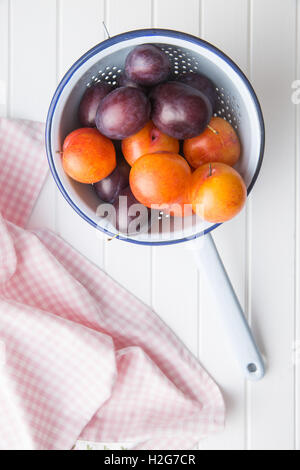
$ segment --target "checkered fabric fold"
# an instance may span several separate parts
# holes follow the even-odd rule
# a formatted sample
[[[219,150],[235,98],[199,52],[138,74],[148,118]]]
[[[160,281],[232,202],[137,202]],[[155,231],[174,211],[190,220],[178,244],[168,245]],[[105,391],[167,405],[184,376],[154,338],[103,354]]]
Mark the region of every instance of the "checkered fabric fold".
[[[219,389],[198,362],[154,312],[52,233],[45,230],[30,231],[23,229],[48,171],[43,142],[43,125],[26,121],[0,119],[0,271],[0,449],[71,449],[78,439],[97,442],[132,442],[136,449],[192,449],[198,441],[223,428],[224,420],[224,403]]]

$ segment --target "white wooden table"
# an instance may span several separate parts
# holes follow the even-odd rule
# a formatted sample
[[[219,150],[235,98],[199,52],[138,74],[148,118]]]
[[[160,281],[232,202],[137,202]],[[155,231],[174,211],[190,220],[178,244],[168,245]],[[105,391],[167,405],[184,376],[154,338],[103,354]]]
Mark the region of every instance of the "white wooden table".
[[[184,246],[148,248],[115,241],[109,242],[75,214],[63,199],[49,176],[31,219],[30,227],[46,226],[54,230],[81,252],[155,309],[200,360],[221,386],[227,403],[228,414],[226,430],[222,435],[214,436],[200,445],[206,449],[300,449],[300,404],[299,233],[300,147],[299,143],[300,107],[292,103],[292,84],[300,75],[300,0],[290,0],[0,0],[0,114],[15,117],[44,120],[51,97],[59,80],[68,68],[81,54],[104,38],[102,20],[106,23],[111,35],[128,30],[153,26],[176,29],[199,36],[218,46],[233,58],[250,78],[260,98],[266,122],[267,139],[265,158],[260,176],[245,210],[239,217],[215,231],[214,237],[242,304],[246,311],[260,347],[267,359],[267,374],[263,382],[251,384],[245,382],[237,369],[214,310],[213,303],[199,277],[190,251]]]

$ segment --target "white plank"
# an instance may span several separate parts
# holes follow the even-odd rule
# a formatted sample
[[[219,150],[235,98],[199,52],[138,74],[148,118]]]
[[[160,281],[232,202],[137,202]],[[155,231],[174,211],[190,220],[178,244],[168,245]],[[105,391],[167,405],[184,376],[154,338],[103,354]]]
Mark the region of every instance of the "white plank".
[[[58,34],[59,76],[62,76],[75,61],[88,50],[97,44],[105,38],[103,24],[105,12],[105,0],[59,0],[58,5]]]
[[[151,247],[140,246],[125,242],[121,242],[116,239],[110,242],[105,241],[105,270],[120,283],[148,304],[151,304]],[[127,2],[115,0],[110,0],[107,3],[107,10],[106,23],[111,36],[126,31],[141,28],[151,27],[151,0],[146,0],[142,1],[138,0],[131,0]]]
[[[27,227],[31,229],[46,228],[55,232],[56,226],[55,209],[55,205],[56,193],[58,189],[49,170],[47,178],[36,203],[33,209],[32,213],[28,222]]]
[[[107,27],[111,36],[132,30],[146,28],[151,26],[152,7],[151,0],[131,0],[127,1],[113,0],[108,0],[106,6]]]
[[[153,0],[153,26],[156,27],[177,30],[198,36],[199,35],[200,17],[200,4],[199,0],[189,0],[188,3],[181,0]]]
[[[296,329],[294,350],[295,354],[295,369],[296,373],[295,388],[295,438],[295,446],[296,450],[300,450],[300,322],[299,318],[300,308],[300,230],[300,219],[299,215],[300,205],[300,163],[299,165],[300,157],[300,137],[298,132],[300,124],[300,103],[298,103],[296,109],[296,160],[296,191],[295,198],[296,204],[295,208],[296,220],[296,261],[295,284],[296,288],[295,307],[295,316],[296,322],[295,327]],[[300,47],[299,43],[300,37],[300,1],[297,0],[297,24],[296,47],[296,78],[300,81]]]
[[[83,2],[80,0],[61,0],[58,2],[57,21],[57,34],[58,56],[57,61],[58,69],[57,71],[59,79],[63,76],[71,65],[85,52],[105,38],[102,22],[104,19],[104,0],[87,0]],[[56,221],[58,233],[73,246],[93,262],[102,266],[103,260],[103,239],[102,235],[81,218],[66,202],[57,190],[56,197]]]
[[[10,63],[9,110],[12,117],[22,118],[45,121],[50,100],[56,84],[56,11],[54,2],[47,0],[41,3],[37,0],[29,0],[25,2],[21,0],[10,0]],[[29,223],[29,227],[43,226],[51,229],[55,229],[55,184],[49,177],[47,183],[43,189],[34,210]],[[47,13],[45,22],[45,10]]]
[[[202,37],[208,41],[212,41],[215,46],[219,47],[222,51],[226,53],[247,73],[248,69],[248,0],[202,0],[203,9],[202,18]]]
[[[9,38],[9,5],[8,0],[1,0],[0,3],[0,116],[2,117],[7,115],[8,107],[8,96],[9,64],[8,60]]]
[[[196,357],[198,353],[198,276],[197,269],[192,254],[185,245],[180,245],[170,246],[161,246],[153,248],[153,305],[155,310],[165,321],[192,352]]]
[[[198,273],[193,258],[184,245],[180,244],[173,246],[161,246],[153,248],[153,306],[158,313],[196,356],[198,352]],[[180,1],[169,0],[159,1],[154,1],[153,21],[155,27],[177,30],[192,34],[198,35],[200,21],[199,2],[194,0],[187,3]]]
[[[286,450],[294,448],[294,369],[292,361],[291,350],[294,340],[294,271],[295,253],[294,248],[295,222],[294,217],[295,201],[295,110],[291,100],[291,84],[295,77],[295,10],[296,2],[292,0],[254,0],[252,14],[252,79],[261,101],[265,117],[267,138],[265,158],[260,176],[252,196],[251,251],[251,313],[253,328],[261,338],[268,363],[267,375],[263,381],[251,387],[251,418],[250,441],[252,449]]]
[[[235,360],[219,321],[214,302],[206,287],[205,283],[200,280],[200,310],[201,314],[200,327],[200,357],[204,364],[216,379],[220,385],[223,392],[227,407],[227,424],[224,434],[210,438],[204,446],[208,449],[244,449],[246,436],[244,415],[245,401],[245,383],[241,372],[236,364]],[[243,69],[247,70],[248,45],[247,40],[247,1],[242,0],[204,0],[202,16],[202,37],[217,46],[235,60]],[[245,278],[246,256],[245,248],[246,234],[245,211],[237,217],[216,230],[213,235],[223,261],[243,308],[245,307]]]
[[[56,70],[55,66],[56,60],[55,35],[56,12],[55,3],[51,0],[25,0],[11,0],[10,4],[11,10],[11,78],[10,89],[11,93],[10,102],[12,117],[26,118],[41,121],[45,121],[50,100],[55,88],[56,78]]]

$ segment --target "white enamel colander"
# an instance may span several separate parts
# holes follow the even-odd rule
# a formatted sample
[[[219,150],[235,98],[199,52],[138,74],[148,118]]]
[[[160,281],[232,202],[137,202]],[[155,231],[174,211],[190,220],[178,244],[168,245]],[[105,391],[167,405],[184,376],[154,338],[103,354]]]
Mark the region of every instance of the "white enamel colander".
[[[60,154],[64,139],[68,133],[80,126],[77,117],[79,103],[87,86],[99,80],[115,85],[123,70],[126,57],[130,50],[140,44],[150,43],[158,46],[169,56],[172,68],[173,80],[190,71],[199,72],[207,76],[216,84],[218,96],[217,115],[227,120],[236,128],[242,144],[242,156],[236,167],[246,183],[249,194],[257,178],[262,161],[264,149],[264,124],[260,105],[253,89],[248,80],[235,63],[217,48],[199,38],[175,31],[158,29],[146,29],[125,33],[108,39],[99,44],[82,56],[69,70],[60,83],[54,95],[48,113],[46,129],[46,142],[48,159],[52,174],[64,197],[78,214],[97,229],[128,242],[145,245],[163,245],[190,241],[204,235],[196,257],[202,273],[207,279],[219,308],[224,328],[228,333],[237,359],[245,376],[251,380],[260,380],[264,375],[264,365],[235,293],[229,280],[210,233],[218,224],[205,223],[198,217],[185,218],[183,226],[177,223],[161,224],[155,229],[129,236],[117,234],[115,229],[107,219],[99,217],[97,211],[99,200],[90,186],[77,183],[69,178],[63,171]]]

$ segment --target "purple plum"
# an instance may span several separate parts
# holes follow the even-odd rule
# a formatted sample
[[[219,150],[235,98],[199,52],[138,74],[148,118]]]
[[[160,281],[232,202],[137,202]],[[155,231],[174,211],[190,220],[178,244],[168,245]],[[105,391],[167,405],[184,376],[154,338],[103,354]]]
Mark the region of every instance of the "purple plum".
[[[149,209],[144,206],[137,201],[132,192],[129,186],[127,188],[121,191],[117,200],[115,201],[114,206],[116,214],[116,228],[119,232],[128,234],[130,235],[143,232],[147,232],[149,228],[150,224],[150,213]]]
[[[150,97],[152,104],[152,120],[156,127],[164,133],[179,140],[183,140],[197,136],[203,132],[211,120],[213,111],[210,100],[201,92],[185,84],[179,82],[171,81],[159,85],[152,91]]]
[[[117,199],[121,191],[126,188],[129,184],[129,174],[131,167],[127,164],[126,160],[122,157],[119,161],[114,171],[110,175],[98,182],[93,185],[97,194],[103,202],[114,203]]]
[[[210,100],[213,110],[215,109],[217,98],[216,86],[210,79],[203,75],[194,72],[190,72],[181,77],[180,81],[198,90],[204,94]]]
[[[147,88],[142,86],[130,79],[129,79],[125,73],[122,73],[122,74],[119,79],[119,81],[118,83],[119,87],[131,87],[139,89],[146,93],[148,92]]]
[[[125,70],[126,76],[134,82],[144,86],[154,86],[168,79],[170,68],[170,62],[168,56],[156,46],[149,44],[136,46],[128,55],[125,64]]]
[[[98,83],[86,89],[79,106],[79,120],[82,126],[87,127],[95,127],[95,119],[97,110],[99,105],[103,98],[109,94],[113,90],[110,86],[104,83]]]
[[[143,92],[139,89],[131,87],[122,87],[116,89],[107,95],[101,102],[98,108],[96,116],[96,126],[101,133],[110,139],[121,140],[134,134],[143,128],[148,121],[150,116],[150,102]]]

